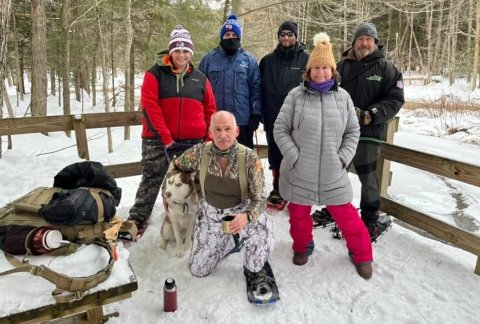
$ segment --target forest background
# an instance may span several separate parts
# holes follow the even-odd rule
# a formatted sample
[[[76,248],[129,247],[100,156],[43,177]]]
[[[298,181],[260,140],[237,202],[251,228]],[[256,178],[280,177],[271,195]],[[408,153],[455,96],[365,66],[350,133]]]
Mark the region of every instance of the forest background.
[[[420,75],[428,82],[434,80],[433,76],[441,75],[449,78],[451,84],[464,77],[470,82],[472,91],[478,87],[477,81],[480,33],[480,0],[390,0],[386,1],[328,0],[292,1],[262,0],[63,0],[0,0],[0,81],[0,99],[0,118],[14,117],[12,106],[22,101],[26,89],[31,89],[31,103],[24,116],[48,116],[47,99],[48,95],[57,95],[64,114],[70,115],[71,90],[75,93],[75,100],[81,102],[85,94],[91,97],[93,105],[102,104],[106,112],[135,110],[138,99],[134,95],[134,75],[141,74],[155,62],[157,53],[167,47],[170,32],[176,24],[181,24],[191,32],[196,49],[192,62],[196,65],[205,53],[218,45],[220,28],[229,12],[236,13],[243,27],[242,45],[259,60],[276,47],[278,25],[287,18],[298,22],[301,30],[297,38],[311,49],[313,34],[325,30],[331,37],[337,60],[345,49],[351,46],[352,34],[358,23],[369,21],[376,24],[382,44],[386,47],[388,57],[407,77],[412,73]],[[17,102],[13,104],[5,94],[5,83],[17,88]],[[103,102],[97,103],[97,85],[102,91]],[[115,84],[119,73],[124,74],[123,83]],[[8,116],[3,116],[4,101],[7,106]],[[125,140],[131,137],[126,127]],[[31,81],[31,87],[24,84]],[[0,141],[0,159],[2,150]]]

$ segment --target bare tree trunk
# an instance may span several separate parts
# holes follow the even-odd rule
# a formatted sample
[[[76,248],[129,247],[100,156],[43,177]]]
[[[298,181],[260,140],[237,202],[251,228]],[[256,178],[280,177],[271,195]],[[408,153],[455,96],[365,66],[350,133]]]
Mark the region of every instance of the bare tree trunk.
[[[1,91],[3,91],[3,98],[6,104],[8,113],[8,117],[10,118],[14,118],[14,113],[13,108],[8,95],[6,91],[6,88],[4,82],[2,85],[3,87]]]
[[[133,112],[135,109],[135,63],[134,48],[134,44],[132,43],[130,54],[130,89],[129,87],[130,93],[130,97],[129,95],[130,101],[130,108]]]
[[[103,92],[105,109],[105,112],[109,113],[110,111],[109,95],[108,86],[108,69],[106,53],[105,46],[102,29],[100,15],[98,5],[95,7],[96,13],[96,18],[98,34],[99,44],[100,56],[102,63]],[[113,152],[113,146],[112,141],[111,128],[107,126],[108,153]]]
[[[5,67],[7,47],[7,38],[9,22],[11,4],[11,0],[0,0],[0,6],[3,10],[0,10],[0,83],[0,118],[3,118],[3,98],[7,96],[5,92],[4,84],[5,72]],[[2,157],[2,142],[0,136],[0,160]]]
[[[92,97],[92,106],[96,106],[96,74],[97,64],[96,59],[97,55],[95,50],[93,53],[92,63],[91,76]]]
[[[232,13],[236,14],[237,16],[243,13],[244,4],[242,3],[245,1],[241,0],[232,0],[231,3],[231,8]]]
[[[20,56],[18,42],[19,37],[17,34],[16,24],[15,13],[14,7],[12,7],[12,16],[11,14],[13,32],[13,36],[12,38],[14,43],[15,53],[14,57],[15,57],[16,82],[17,98],[21,101],[25,100],[24,99],[24,91],[22,79],[22,70],[20,64]],[[17,99],[17,106],[19,106],[19,103]]]
[[[233,0],[225,0],[223,15],[223,21],[225,21],[227,19],[228,15],[231,10],[231,8],[232,4],[231,4]]]
[[[476,22],[475,44],[474,55],[473,67],[472,72],[471,91],[475,90],[477,85],[478,67],[478,60],[480,49],[479,51],[480,43],[479,45],[480,39],[480,0],[477,0]]]
[[[56,77],[55,79],[56,72],[54,68],[50,68],[50,79],[51,93],[54,97],[56,94]]]
[[[433,64],[433,68],[434,74],[437,74],[441,72],[440,53],[440,49],[444,44],[444,40],[441,39],[443,22],[444,8],[444,3],[440,1],[439,6],[440,14],[438,18],[437,19],[437,26],[435,34],[437,39],[436,38],[436,43],[434,51]]]
[[[31,101],[31,108],[32,116],[46,116],[47,110],[47,65],[46,28],[45,0],[31,0],[32,24],[32,63],[32,78]]]
[[[131,93],[130,89],[134,87],[134,85],[131,81],[131,77],[130,76],[134,73],[131,69],[132,49],[133,38],[134,32],[131,21],[131,0],[125,0],[125,21],[127,40],[126,38],[125,59],[125,111],[129,111],[133,110],[133,105],[131,105]],[[130,127],[125,125],[124,132],[124,140],[130,140]]]
[[[70,44],[69,27],[70,23],[69,6],[69,0],[61,0],[61,31],[62,37],[62,72],[61,70],[62,78],[63,107],[64,115],[71,115],[70,102],[70,90],[69,86],[70,82],[70,53],[69,48]],[[66,134],[69,138],[71,136],[71,132],[66,130]]]
[[[452,17],[450,21],[450,27],[449,32],[451,40],[450,51],[450,58],[448,66],[449,66],[449,84],[452,85],[455,83],[455,78],[457,70],[456,50],[458,34],[457,35],[458,23],[458,10],[456,7],[453,13],[451,9],[451,15]],[[455,7],[453,1],[450,2],[451,7]]]
[[[114,41],[113,20],[113,10],[112,8],[111,31],[110,29],[111,40],[110,49],[111,61],[112,81],[112,105],[115,112],[116,102],[116,93],[115,84],[116,70],[114,60]]]
[[[430,83],[432,74],[433,66],[433,44],[432,35],[433,23],[434,7],[432,3],[431,7],[431,11],[427,11],[426,15],[428,24],[427,27],[427,79],[428,83]]]
[[[75,100],[78,102],[81,102],[80,83],[80,67],[78,64],[75,69],[75,66],[74,69],[74,76],[73,80],[74,84]],[[72,58],[73,62],[77,61],[75,59],[75,58]],[[77,57],[78,60],[78,53],[74,55]],[[75,65],[75,63],[72,64]]]
[[[3,81],[0,85],[1,89],[0,90],[0,96],[3,92],[3,99],[5,102],[7,107],[8,115],[9,118],[14,118],[14,114],[12,106],[8,95],[6,89],[4,82]],[[6,137],[8,138],[8,142],[7,149],[10,150],[12,149],[12,138],[10,134]],[[0,114],[0,118],[3,118],[3,108],[1,104],[0,105],[0,110],[1,108]],[[0,142],[0,160],[2,156],[1,149],[2,151],[2,145]]]
[[[474,4],[473,0],[469,0],[468,9],[467,33],[467,51],[471,56],[472,50],[472,38],[469,36],[474,33],[473,26],[473,18]],[[467,81],[471,82],[471,72],[470,70],[467,74]]]

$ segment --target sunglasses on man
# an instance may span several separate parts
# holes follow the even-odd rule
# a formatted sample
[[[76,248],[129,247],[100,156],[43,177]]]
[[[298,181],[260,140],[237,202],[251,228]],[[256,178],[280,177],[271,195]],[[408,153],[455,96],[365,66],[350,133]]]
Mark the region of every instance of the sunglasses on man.
[[[280,37],[286,37],[284,36],[293,37],[294,35],[294,33],[290,31],[288,32],[282,32],[280,33]]]

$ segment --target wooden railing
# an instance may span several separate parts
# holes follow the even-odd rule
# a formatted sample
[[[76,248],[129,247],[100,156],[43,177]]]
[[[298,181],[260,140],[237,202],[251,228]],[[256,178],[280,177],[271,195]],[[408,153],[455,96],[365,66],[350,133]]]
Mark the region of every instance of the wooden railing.
[[[417,211],[392,200],[388,195],[387,191],[392,175],[390,171],[390,161],[396,162],[480,187],[480,167],[457,161],[421,152],[392,145],[394,134],[398,127],[398,118],[391,121],[388,128],[387,141],[381,148],[381,157],[378,167],[380,177],[381,205],[383,211],[400,220],[477,256],[477,261],[474,273],[480,275],[480,236],[446,223],[426,214]],[[135,125],[141,125],[142,114],[140,111],[130,112],[100,113],[66,116],[56,116],[0,119],[0,136],[22,134],[75,130],[78,154],[81,159],[89,159],[89,155],[86,129]],[[132,176],[141,174],[141,167],[140,162],[129,163],[105,166],[111,175],[116,178]],[[265,158],[267,154],[267,146],[258,144],[257,150],[261,158]]]

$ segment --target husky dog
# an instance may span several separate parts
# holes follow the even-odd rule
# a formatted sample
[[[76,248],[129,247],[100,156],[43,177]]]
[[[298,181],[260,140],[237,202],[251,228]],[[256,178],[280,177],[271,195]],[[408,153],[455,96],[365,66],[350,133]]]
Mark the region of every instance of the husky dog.
[[[196,216],[199,206],[199,195],[197,186],[194,181],[194,173],[190,173],[174,169],[168,171],[165,177],[165,190],[163,194],[164,204],[169,207],[165,212],[165,217],[160,232],[160,248],[165,250],[169,241],[176,241],[176,253],[177,257],[183,257],[190,248],[191,250],[193,229],[195,224]]]

